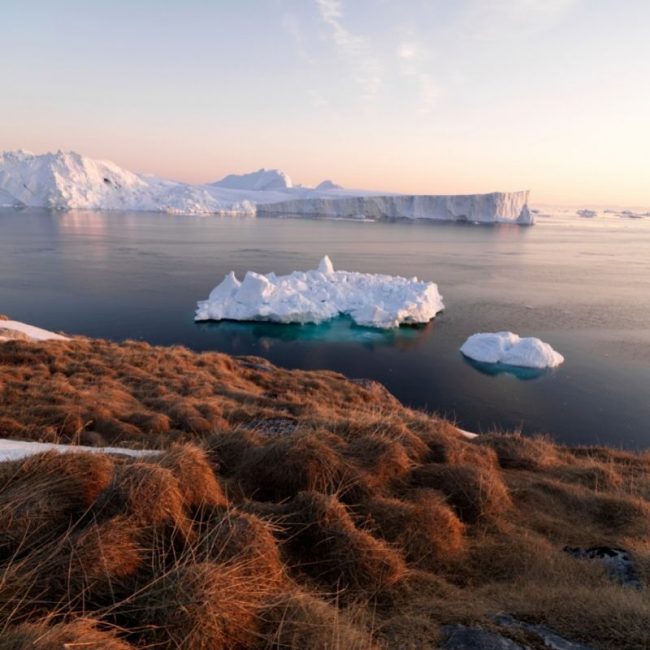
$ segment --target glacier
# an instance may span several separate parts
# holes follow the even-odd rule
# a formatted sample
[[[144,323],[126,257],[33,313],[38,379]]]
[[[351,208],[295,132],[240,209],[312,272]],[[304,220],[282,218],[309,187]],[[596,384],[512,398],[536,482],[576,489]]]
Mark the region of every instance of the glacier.
[[[564,362],[564,357],[548,344],[535,337],[522,338],[509,331],[492,333],[480,333],[470,336],[459,349],[463,355],[477,362],[539,369],[555,367]]]
[[[324,256],[317,269],[277,276],[273,272],[265,275],[249,271],[241,282],[232,271],[210,293],[207,300],[197,302],[195,321],[216,320],[265,321],[284,323],[320,323],[338,316],[349,316],[357,325],[386,329],[397,327],[403,324],[415,325],[429,322],[444,306],[436,284],[432,282],[422,282],[415,278],[407,279],[402,277],[335,270],[329,256]]]
[[[407,195],[346,189],[328,180],[313,188],[294,185],[288,175],[277,169],[263,169],[247,174],[231,174],[216,182],[194,185],[128,171],[109,161],[97,160],[72,152],[36,154],[21,150],[0,154],[0,207],[31,207],[64,210],[76,209],[101,210],[148,211],[195,215],[217,215],[304,216],[337,218],[453,220],[474,223],[500,223],[533,224],[534,216],[527,208],[528,192],[496,192],[485,194],[447,196],[435,195]]]

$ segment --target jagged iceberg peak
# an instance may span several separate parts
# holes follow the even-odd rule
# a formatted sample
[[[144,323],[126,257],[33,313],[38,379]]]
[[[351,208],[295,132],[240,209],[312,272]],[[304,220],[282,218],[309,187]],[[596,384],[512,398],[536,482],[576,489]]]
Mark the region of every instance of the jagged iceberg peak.
[[[269,190],[285,190],[294,186],[289,176],[283,170],[262,168],[254,172],[242,174],[231,174],[212,184],[217,187],[240,190],[268,191]]]
[[[318,267],[318,271],[324,274],[329,274],[334,273],[334,267],[332,262],[329,256],[325,255],[321,260]]]
[[[554,367],[564,362],[564,357],[548,344],[535,337],[522,338],[511,332],[506,331],[502,332],[474,334],[467,339],[460,349],[464,355],[478,362],[540,369]]]
[[[339,185],[335,183],[331,180],[328,179],[323,181],[315,187],[315,190],[323,191],[326,190],[340,190],[344,189],[343,186]]]
[[[231,271],[218,286],[213,289],[207,300],[197,302],[196,321],[215,320],[266,321],[285,323],[319,323],[343,315],[351,317],[357,325],[388,329],[404,324],[419,324],[429,322],[444,306],[436,284],[395,276],[344,271],[335,271],[329,256],[324,256],[316,270],[294,272],[288,275],[276,276],[273,272],[266,275],[248,271],[241,283]]]

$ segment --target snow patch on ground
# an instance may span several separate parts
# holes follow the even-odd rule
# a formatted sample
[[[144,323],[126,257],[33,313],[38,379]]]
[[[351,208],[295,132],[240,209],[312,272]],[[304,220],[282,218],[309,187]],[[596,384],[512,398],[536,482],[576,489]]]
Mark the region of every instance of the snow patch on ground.
[[[18,321],[8,320],[0,320],[0,342],[5,342],[11,340],[44,341],[49,340],[70,340],[69,338],[59,334],[24,323]]]
[[[432,282],[421,282],[416,278],[407,279],[403,277],[342,271],[335,271],[330,259],[325,255],[316,270],[298,271],[280,277],[272,273],[264,275],[248,271],[241,282],[232,271],[210,294],[207,300],[198,302],[195,321],[215,320],[266,321],[285,323],[319,323],[343,315],[350,316],[357,325],[388,329],[404,324],[417,324],[429,322],[444,306],[436,284]]]
[[[480,333],[470,336],[461,347],[460,351],[466,356],[478,362],[540,369],[559,366],[564,361],[564,357],[556,351],[548,344],[537,338],[531,337],[522,338],[511,332],[498,332],[496,333]]]
[[[51,451],[56,451],[62,453],[84,452],[99,453],[119,454],[137,457],[141,457],[161,453],[155,450],[137,450],[115,447],[94,447],[48,443],[22,441],[5,439],[0,439],[0,462],[4,461],[17,460],[36,454]]]

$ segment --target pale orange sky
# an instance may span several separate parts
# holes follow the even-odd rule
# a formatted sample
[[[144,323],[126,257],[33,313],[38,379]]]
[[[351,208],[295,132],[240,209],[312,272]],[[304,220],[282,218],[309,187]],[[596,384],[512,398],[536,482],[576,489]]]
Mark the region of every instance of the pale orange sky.
[[[7,0],[3,7],[5,57],[0,58],[0,149],[26,148],[38,152],[61,149],[112,160],[126,168],[196,183],[265,167],[283,168],[296,183],[315,184],[327,177],[345,186],[413,193],[459,193],[531,189],[531,202],[585,205],[650,206],[650,41],[647,37],[650,3],[640,0],[590,2],[583,0],[276,0],[168,3],[115,1],[108,7],[67,0],[59,2]]]

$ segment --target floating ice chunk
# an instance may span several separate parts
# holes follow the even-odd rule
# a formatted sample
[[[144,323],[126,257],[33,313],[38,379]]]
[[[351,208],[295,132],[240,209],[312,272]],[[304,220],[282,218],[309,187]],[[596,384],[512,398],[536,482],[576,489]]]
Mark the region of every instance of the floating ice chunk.
[[[592,218],[597,216],[598,212],[593,210],[587,209],[581,209],[576,212],[579,216],[588,218]]]
[[[556,351],[548,344],[535,337],[522,338],[511,332],[498,332],[496,333],[480,333],[470,336],[465,342],[460,349],[464,355],[476,361],[484,363],[498,363],[506,365],[539,369],[558,366],[564,361],[564,357]]]
[[[207,300],[198,302],[195,320],[227,320],[269,321],[283,323],[320,323],[340,315],[349,315],[357,325],[389,329],[404,324],[416,324],[429,322],[444,306],[436,284],[395,276],[336,271],[329,257],[324,256],[317,269],[304,272],[297,271],[280,277],[272,273],[265,275],[248,272],[241,284],[231,271],[210,294]]]

